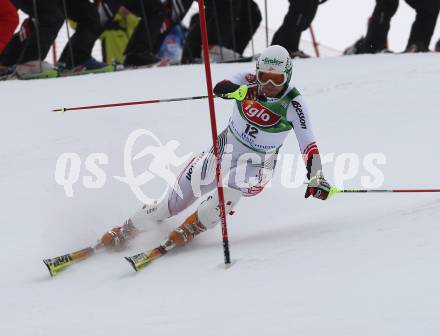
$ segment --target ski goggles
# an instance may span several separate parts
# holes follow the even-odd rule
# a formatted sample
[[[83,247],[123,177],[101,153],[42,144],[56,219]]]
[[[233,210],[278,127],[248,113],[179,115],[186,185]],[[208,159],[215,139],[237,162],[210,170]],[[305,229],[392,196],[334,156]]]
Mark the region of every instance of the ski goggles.
[[[281,72],[273,72],[261,71],[257,71],[257,80],[261,85],[265,85],[269,83],[270,82],[275,86],[283,86],[287,81],[287,76],[285,73]]]

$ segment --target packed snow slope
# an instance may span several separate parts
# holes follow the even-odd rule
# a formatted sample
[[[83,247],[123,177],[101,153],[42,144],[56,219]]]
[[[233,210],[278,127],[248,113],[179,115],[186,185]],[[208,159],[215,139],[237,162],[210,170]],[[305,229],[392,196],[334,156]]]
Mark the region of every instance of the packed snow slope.
[[[63,254],[93,244],[105,230],[121,223],[141,205],[130,188],[112,176],[124,176],[123,154],[126,139],[136,128],[151,131],[164,143],[175,139],[182,144],[176,151],[178,156],[203,150],[211,143],[207,100],[61,113],[50,113],[51,108],[124,101],[203,95],[206,91],[203,66],[183,66],[49,80],[1,82],[0,163],[1,219],[0,334],[15,335],[230,334],[380,334],[387,335],[440,334],[440,194],[341,194],[326,202],[304,198],[304,186],[289,189],[281,184],[281,166],[271,186],[257,197],[244,199],[228,222],[234,266],[224,269],[220,227],[203,234],[186,247],[169,254],[136,274],[122,257],[155,247],[185,216],[173,217],[141,236],[123,253],[102,253],[51,278],[41,260]],[[355,153],[361,162],[368,153],[382,153],[387,163],[379,166],[384,176],[383,188],[440,188],[439,127],[440,123],[439,104],[440,58],[437,54],[360,56],[295,61],[293,80],[308,102],[321,154]],[[82,162],[78,182],[73,185],[73,197],[69,197],[55,179],[56,162],[62,153],[76,153]],[[84,167],[87,156],[102,152],[109,162],[100,166],[108,178],[101,188],[91,189],[84,186],[83,177],[94,176]],[[252,69],[253,64],[213,65],[215,81],[242,70]],[[216,100],[219,130],[227,124],[232,102]],[[361,166],[359,172],[339,187],[360,188],[362,176],[369,176]],[[338,179],[334,160],[325,165],[325,174],[332,184]],[[298,154],[296,138],[291,134],[281,152]],[[160,184],[143,185],[144,192],[158,191]]]

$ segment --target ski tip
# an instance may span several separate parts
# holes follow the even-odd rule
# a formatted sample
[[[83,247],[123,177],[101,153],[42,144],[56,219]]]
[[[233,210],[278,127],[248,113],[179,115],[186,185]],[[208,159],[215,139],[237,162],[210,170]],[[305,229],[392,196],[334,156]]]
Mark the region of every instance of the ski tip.
[[[125,260],[127,260],[135,271],[138,272],[138,270],[135,264],[135,263],[131,257],[125,257],[124,256]]]
[[[51,277],[53,277],[57,274],[53,272],[51,267],[50,264],[50,259],[46,259],[44,260],[43,261],[43,262],[47,268],[49,272]]]
[[[59,273],[67,268],[73,264],[72,256],[69,254],[66,255],[50,259],[46,259],[42,261],[46,266],[48,269],[51,276],[53,277],[59,274]]]

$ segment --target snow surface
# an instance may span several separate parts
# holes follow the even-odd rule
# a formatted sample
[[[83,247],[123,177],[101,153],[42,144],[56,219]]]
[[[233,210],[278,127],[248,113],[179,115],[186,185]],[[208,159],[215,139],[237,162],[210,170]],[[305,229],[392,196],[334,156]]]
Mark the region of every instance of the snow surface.
[[[41,260],[91,245],[107,229],[119,224],[141,205],[127,186],[111,177],[123,175],[123,148],[128,135],[136,129],[144,128],[153,132],[164,142],[175,139],[182,143],[177,152],[181,155],[202,150],[211,143],[207,100],[62,113],[50,113],[53,107],[199,95],[206,93],[203,66],[183,66],[49,80],[1,82],[0,167],[1,217],[0,335],[170,334],[391,334],[440,334],[440,194],[396,194],[338,195],[329,202],[303,198],[304,188],[285,189],[276,175],[273,185],[257,197],[243,200],[234,215],[228,219],[233,267],[224,269],[219,227],[200,236],[190,245],[166,256],[136,274],[121,257],[154,247],[183,219],[184,215],[171,219],[141,236],[123,253],[101,254],[69,269],[56,278],[51,278]],[[308,101],[321,153],[356,153],[362,156],[378,151],[386,156],[387,164],[381,167],[386,179],[381,188],[439,188],[439,94],[440,64],[438,54],[360,56],[296,61],[293,79]],[[54,178],[57,157],[66,152],[78,153],[82,161],[91,153],[106,153],[110,163],[103,167],[108,179],[101,189],[87,189],[79,182],[73,186],[74,197],[69,199]],[[216,81],[253,64],[227,64],[212,67]],[[216,101],[219,130],[227,124],[231,102]],[[291,133],[282,152],[298,152],[295,136]],[[343,185],[348,188],[360,188],[360,173]],[[329,181],[334,182],[333,164],[326,164],[325,171]],[[89,174],[82,165],[80,178]]]

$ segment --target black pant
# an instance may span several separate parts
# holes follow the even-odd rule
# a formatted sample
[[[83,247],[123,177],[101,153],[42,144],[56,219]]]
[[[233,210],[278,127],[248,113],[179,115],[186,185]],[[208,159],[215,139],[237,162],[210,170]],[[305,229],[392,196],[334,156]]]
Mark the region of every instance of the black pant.
[[[37,60],[41,55],[41,59],[45,59],[50,48],[65,20],[64,6],[62,0],[36,0],[39,26],[40,53],[38,49],[37,37],[38,37],[35,25],[30,24],[30,36],[25,40],[21,42],[18,34],[15,35],[2,56],[0,61],[2,64],[10,66],[18,62],[23,63],[33,60]],[[65,0],[66,4],[67,16],[77,22],[77,29],[64,49],[60,57],[60,62],[65,63],[69,67],[83,63],[90,57],[95,42],[101,33],[103,28],[100,26],[98,14],[95,5],[86,0]],[[28,14],[32,18],[36,17],[33,7],[33,0],[13,0],[15,6]],[[73,63],[71,59],[69,43],[72,47]]]
[[[232,40],[229,47],[238,53],[243,54],[244,50],[251,40],[253,36],[257,30],[262,20],[261,13],[257,4],[252,0],[243,0],[237,19],[235,27],[235,49]],[[190,25],[190,30],[195,29],[200,29],[199,22],[199,15],[197,14],[193,16]],[[210,38],[209,40],[210,44],[214,44]],[[199,44],[198,49],[202,48]]]
[[[365,52],[373,52],[385,49],[387,37],[390,27],[390,23],[391,19],[397,11],[399,0],[376,0],[376,5],[371,18],[367,34],[365,40]],[[428,48],[432,37],[439,12],[440,0],[405,0],[416,12],[416,18],[412,26],[411,32],[408,41],[408,46],[419,43]]]
[[[76,29],[70,40],[64,49],[59,59],[60,62],[65,63],[67,67],[70,67],[84,63],[87,60],[92,57],[91,52],[96,41],[104,30],[100,23],[98,13],[95,5],[86,0],[65,0],[66,6],[67,17],[77,23]],[[71,59],[69,43],[72,47],[73,61]]]
[[[238,20],[235,30],[236,46],[235,51],[241,55],[257,30],[262,20],[261,13],[257,4],[252,0],[243,0],[241,8],[239,13]]]
[[[64,15],[59,4],[59,0],[36,0],[37,8],[37,13],[39,24],[39,36],[33,20],[29,22],[28,38],[23,41],[20,40],[19,34],[15,34],[7,46],[2,55],[0,61],[4,65],[11,66],[18,63],[24,63],[32,60],[45,59],[50,49],[51,45],[55,39],[64,21]],[[33,6],[33,0],[12,0],[13,4],[32,18],[36,17]],[[39,37],[40,51],[38,48],[38,36]]]
[[[135,54],[152,53],[156,53],[159,49],[164,37],[161,30],[162,25],[164,22],[166,12],[164,6],[160,0],[124,0],[123,5],[129,10],[141,19],[138,25],[130,39],[125,51],[125,55]]]
[[[319,0],[289,0],[290,4],[288,12],[285,17],[283,23],[274,36],[272,41],[272,45],[280,45],[286,48],[290,52],[298,51],[300,39],[302,32],[308,28],[315,17],[319,3]]]
[[[206,0],[205,5],[206,18],[209,44],[222,46],[233,50],[237,49],[236,28],[239,23],[237,20],[242,6],[243,0]],[[197,58],[201,58],[201,35],[200,26],[198,20],[193,20],[193,23],[190,27],[183,54],[182,61],[184,63],[192,62]]]
[[[382,50],[386,48],[387,41],[387,37],[390,27],[390,23],[391,19],[397,11],[398,7],[398,0],[376,0],[376,5],[370,20],[369,23],[369,27],[365,39],[364,47],[366,52],[374,52]]]
[[[405,0],[412,8],[416,10],[416,18],[412,26],[410,35],[408,41],[408,47],[414,44],[420,44],[428,48],[434,31],[440,8],[440,0]]]

